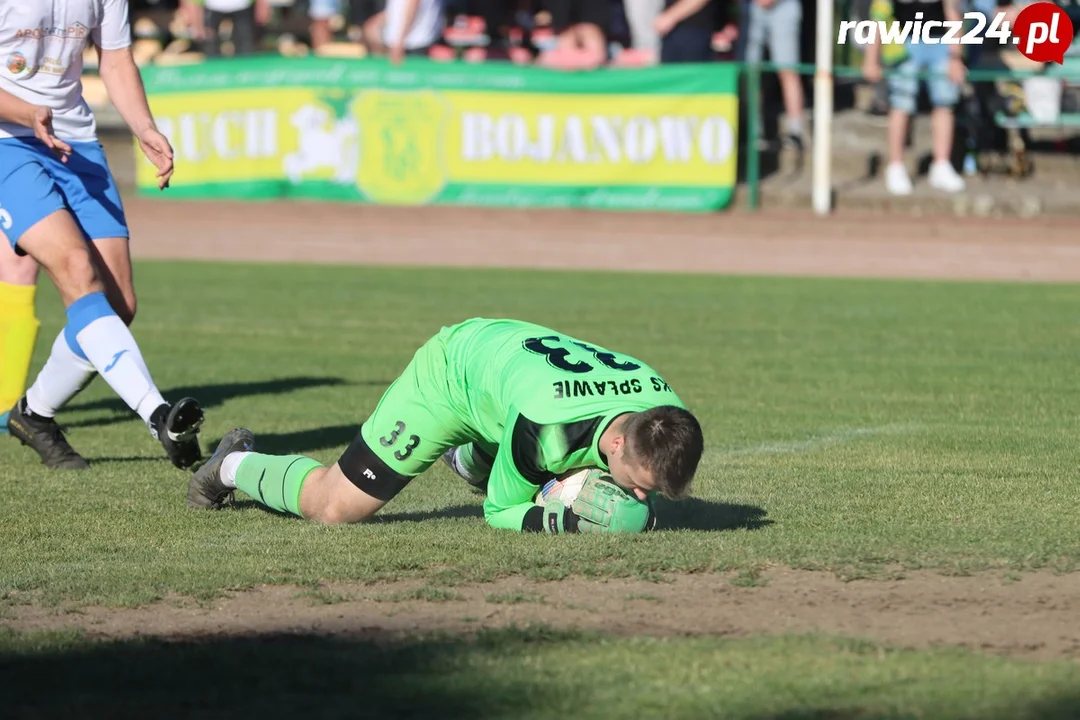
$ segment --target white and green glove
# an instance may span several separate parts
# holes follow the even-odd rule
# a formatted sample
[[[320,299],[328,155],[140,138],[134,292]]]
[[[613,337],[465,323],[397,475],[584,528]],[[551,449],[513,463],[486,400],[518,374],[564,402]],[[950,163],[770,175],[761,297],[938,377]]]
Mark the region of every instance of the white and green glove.
[[[604,533],[635,534],[655,529],[657,520],[650,503],[640,501],[612,482],[609,476],[591,472],[569,509],[558,499],[549,500],[544,507],[544,531],[550,533]]]

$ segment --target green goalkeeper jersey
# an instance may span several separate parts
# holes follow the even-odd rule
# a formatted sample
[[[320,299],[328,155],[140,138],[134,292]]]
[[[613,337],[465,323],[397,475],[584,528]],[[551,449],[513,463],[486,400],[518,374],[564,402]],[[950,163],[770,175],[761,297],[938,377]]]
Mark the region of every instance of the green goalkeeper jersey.
[[[608,469],[607,460],[597,447],[602,433],[618,415],[665,405],[686,406],[657,371],[632,356],[620,354],[541,326],[514,320],[491,320],[476,318],[445,329],[441,332],[447,357],[446,377],[452,408],[481,448],[494,458],[484,509],[489,525],[518,531],[538,489],[548,480],[567,471],[592,466]]]

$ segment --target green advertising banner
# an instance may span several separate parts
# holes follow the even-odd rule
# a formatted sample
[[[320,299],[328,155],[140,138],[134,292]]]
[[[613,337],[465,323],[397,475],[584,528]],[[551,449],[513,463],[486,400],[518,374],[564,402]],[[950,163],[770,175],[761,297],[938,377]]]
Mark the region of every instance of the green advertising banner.
[[[377,60],[274,58],[216,60],[198,65],[145,68],[143,73],[155,119],[175,147],[176,169],[169,192],[172,197],[254,199],[294,198],[340,200],[397,205],[439,204],[512,207],[562,207],[711,212],[730,203],[736,178],[738,102],[736,64],[676,65],[643,69],[569,73],[498,63],[467,65],[409,59],[399,67]],[[137,152],[139,191],[157,193],[153,167]]]

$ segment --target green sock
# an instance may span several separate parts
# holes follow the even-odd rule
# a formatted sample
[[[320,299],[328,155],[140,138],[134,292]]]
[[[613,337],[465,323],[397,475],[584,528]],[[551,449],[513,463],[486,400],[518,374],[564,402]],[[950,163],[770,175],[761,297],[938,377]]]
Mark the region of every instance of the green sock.
[[[236,487],[243,491],[269,508],[303,517],[299,508],[299,498],[304,482],[312,470],[323,466],[319,462],[301,455],[279,456],[252,453],[243,459],[236,471]]]

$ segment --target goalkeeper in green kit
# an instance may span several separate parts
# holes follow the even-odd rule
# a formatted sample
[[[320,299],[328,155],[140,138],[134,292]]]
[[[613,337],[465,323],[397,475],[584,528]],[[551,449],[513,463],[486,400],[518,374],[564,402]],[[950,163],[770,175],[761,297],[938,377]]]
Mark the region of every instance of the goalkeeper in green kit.
[[[485,495],[484,516],[491,527],[522,532],[642,532],[656,525],[650,499],[656,492],[673,500],[686,496],[704,447],[701,426],[658,372],[638,360],[527,322],[474,318],[443,329],[417,351],[404,372],[392,383],[337,463],[328,468],[305,456],[275,456],[256,453],[253,433],[241,427],[227,434],[209,460],[191,478],[187,498],[188,506],[208,509],[223,506],[236,487],[272,509],[327,524],[352,523],[368,519],[440,458]],[[554,477],[594,467],[569,508],[559,499],[537,502],[538,490]]]

